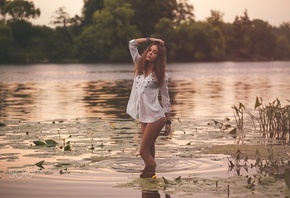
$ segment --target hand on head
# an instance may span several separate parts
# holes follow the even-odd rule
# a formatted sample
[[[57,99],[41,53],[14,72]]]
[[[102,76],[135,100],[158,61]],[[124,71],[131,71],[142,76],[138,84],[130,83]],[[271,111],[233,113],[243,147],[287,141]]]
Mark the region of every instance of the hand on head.
[[[162,39],[152,38],[151,37],[151,41],[154,42],[155,42],[161,45],[162,46],[164,46],[164,41]]]

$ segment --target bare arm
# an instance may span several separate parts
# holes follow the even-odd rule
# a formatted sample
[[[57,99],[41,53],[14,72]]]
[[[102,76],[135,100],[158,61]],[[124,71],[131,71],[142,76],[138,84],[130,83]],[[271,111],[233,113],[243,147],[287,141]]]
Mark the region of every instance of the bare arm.
[[[149,42],[156,42],[162,45],[164,45],[164,41],[160,39],[156,38],[152,38],[149,37],[145,38],[139,38],[135,39],[138,44]]]

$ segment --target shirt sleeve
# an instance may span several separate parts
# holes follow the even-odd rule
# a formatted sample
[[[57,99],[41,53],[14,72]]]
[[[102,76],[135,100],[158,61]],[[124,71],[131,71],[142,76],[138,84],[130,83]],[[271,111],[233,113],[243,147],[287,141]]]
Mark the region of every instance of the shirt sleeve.
[[[141,57],[138,51],[138,44],[136,40],[134,39],[130,41],[129,42],[129,48],[131,56],[135,64],[136,64],[139,58]]]
[[[168,75],[169,74],[165,73],[165,77],[164,82],[160,88],[161,98],[162,105],[164,113],[170,113],[171,108],[170,110],[171,105],[170,100],[168,88]]]

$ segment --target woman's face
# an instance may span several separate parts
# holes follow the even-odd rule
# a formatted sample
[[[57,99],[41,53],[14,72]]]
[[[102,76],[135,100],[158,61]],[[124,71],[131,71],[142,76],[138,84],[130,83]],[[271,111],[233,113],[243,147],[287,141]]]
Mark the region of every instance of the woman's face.
[[[149,50],[146,56],[146,60],[149,62],[155,62],[158,55],[158,49],[156,45],[152,45]]]

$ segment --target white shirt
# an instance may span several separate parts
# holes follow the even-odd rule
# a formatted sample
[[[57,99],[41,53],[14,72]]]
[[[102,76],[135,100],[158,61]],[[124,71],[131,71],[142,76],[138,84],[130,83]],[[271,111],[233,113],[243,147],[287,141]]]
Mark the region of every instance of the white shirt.
[[[165,113],[170,113],[170,100],[168,92],[168,76],[166,72],[164,82],[160,88],[157,84],[157,79],[151,74],[146,77],[143,75],[145,74],[139,75],[136,72],[134,79],[130,96],[127,107],[127,113],[133,118],[138,120],[143,123],[151,123],[163,117],[165,117]],[[138,43],[134,40],[129,41],[129,47],[132,58],[135,65],[140,57],[138,50]],[[158,99],[159,91],[161,96],[161,105]]]

